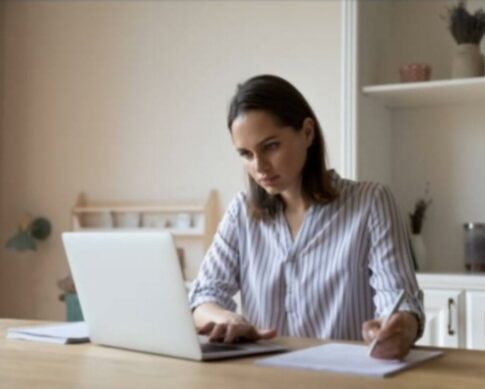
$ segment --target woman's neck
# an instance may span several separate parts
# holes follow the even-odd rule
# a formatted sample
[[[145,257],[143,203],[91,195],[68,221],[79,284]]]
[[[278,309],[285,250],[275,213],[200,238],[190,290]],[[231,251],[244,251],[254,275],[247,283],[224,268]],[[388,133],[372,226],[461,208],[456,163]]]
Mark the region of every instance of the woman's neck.
[[[308,201],[306,201],[301,191],[301,188],[291,190],[287,190],[281,194],[283,200],[285,205],[285,209],[286,213],[304,213],[309,206],[310,205]]]

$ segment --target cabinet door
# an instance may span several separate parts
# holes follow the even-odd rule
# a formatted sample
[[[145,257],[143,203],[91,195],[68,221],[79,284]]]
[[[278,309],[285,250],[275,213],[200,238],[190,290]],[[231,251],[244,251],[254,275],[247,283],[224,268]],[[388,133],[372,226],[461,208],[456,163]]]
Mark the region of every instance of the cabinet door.
[[[485,292],[480,292],[467,292],[467,348],[485,350]]]
[[[464,309],[464,295],[463,291],[457,290],[450,290],[424,289],[424,303],[426,318],[426,324],[425,331],[422,338],[416,343],[419,345],[424,345],[444,347],[464,347],[464,319],[463,315]]]

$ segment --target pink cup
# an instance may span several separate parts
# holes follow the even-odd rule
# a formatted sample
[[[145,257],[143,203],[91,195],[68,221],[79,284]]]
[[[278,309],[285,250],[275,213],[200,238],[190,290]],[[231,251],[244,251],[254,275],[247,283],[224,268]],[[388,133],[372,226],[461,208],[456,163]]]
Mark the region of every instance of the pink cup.
[[[431,66],[426,64],[412,63],[401,66],[399,70],[401,82],[414,82],[429,81],[431,77]]]

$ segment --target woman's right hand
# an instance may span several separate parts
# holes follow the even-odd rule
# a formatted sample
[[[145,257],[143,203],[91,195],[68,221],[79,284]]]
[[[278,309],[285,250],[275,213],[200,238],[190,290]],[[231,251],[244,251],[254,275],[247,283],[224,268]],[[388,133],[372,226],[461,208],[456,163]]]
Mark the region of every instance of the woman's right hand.
[[[235,318],[228,321],[219,323],[213,322],[209,322],[197,330],[200,335],[207,335],[210,342],[217,342],[232,343],[246,341],[255,341],[263,339],[270,339],[276,336],[276,329],[258,329],[249,323],[241,316],[237,315],[240,318]]]
[[[199,334],[208,336],[210,342],[218,342],[231,343],[243,341],[256,341],[262,339],[270,339],[276,336],[276,329],[258,329],[248,322],[243,316],[224,309],[218,305],[213,303],[207,303],[201,305],[194,310],[194,317]]]

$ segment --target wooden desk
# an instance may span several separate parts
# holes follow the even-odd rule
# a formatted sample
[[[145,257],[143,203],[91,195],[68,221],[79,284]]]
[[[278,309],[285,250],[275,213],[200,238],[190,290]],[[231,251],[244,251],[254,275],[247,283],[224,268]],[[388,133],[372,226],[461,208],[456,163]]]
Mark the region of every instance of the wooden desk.
[[[481,389],[485,388],[485,352],[449,349],[444,356],[393,377],[382,379],[357,377],[317,372],[264,367],[254,365],[255,358],[236,359],[219,362],[194,362],[85,344],[79,345],[61,345],[5,339],[5,332],[8,327],[36,324],[36,322],[0,319],[0,388],[50,388],[135,388],[140,389],[153,388],[162,389],[182,388],[215,389],[262,388],[269,389],[302,388],[306,389],[317,388],[393,388],[437,388],[441,389],[452,388]],[[295,349],[324,343],[313,339],[280,338],[278,341]]]

